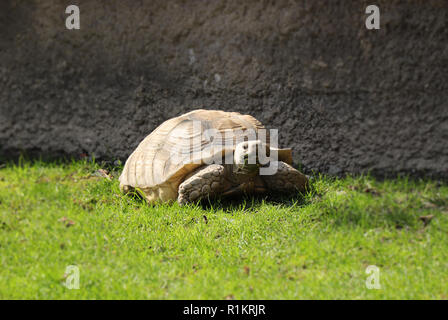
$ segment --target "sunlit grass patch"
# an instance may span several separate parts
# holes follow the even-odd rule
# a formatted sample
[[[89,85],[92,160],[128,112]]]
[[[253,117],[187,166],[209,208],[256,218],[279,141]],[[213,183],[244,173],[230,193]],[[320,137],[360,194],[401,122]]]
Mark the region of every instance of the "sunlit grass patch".
[[[137,197],[124,196],[120,193],[117,178],[121,170],[110,168],[110,180],[98,173],[100,164],[87,162],[51,163],[22,161],[19,165],[9,164],[0,169],[0,298],[111,299],[117,298],[192,299],[344,299],[420,298],[447,299],[448,240],[448,186],[443,183],[402,178],[380,181],[368,176],[339,179],[322,176],[313,177],[311,190],[305,194],[287,198],[274,195],[208,202],[181,207],[175,203],[150,206]],[[366,289],[366,270],[370,264],[380,268],[381,290]],[[67,278],[66,267],[76,265],[80,273],[79,290],[69,290],[64,285]]]

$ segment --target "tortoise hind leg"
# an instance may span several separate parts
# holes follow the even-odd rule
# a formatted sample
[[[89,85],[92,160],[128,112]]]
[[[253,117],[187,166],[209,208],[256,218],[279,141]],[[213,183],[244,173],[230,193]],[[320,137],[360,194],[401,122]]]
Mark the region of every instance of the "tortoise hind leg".
[[[306,176],[294,168],[290,165],[282,161],[277,161],[277,172],[272,175],[261,175],[261,177],[265,183],[268,188],[273,191],[286,192],[305,191],[308,185],[308,180]]]
[[[181,205],[191,202],[197,201],[201,199],[218,195],[223,190],[230,184],[225,178],[226,169],[223,165],[213,164],[197,169],[193,175],[180,184],[178,191],[178,203]]]

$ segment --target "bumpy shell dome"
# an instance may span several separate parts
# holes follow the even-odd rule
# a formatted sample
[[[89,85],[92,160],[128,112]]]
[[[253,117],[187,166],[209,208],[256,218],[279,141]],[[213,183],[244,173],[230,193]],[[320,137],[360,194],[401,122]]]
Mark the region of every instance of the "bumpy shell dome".
[[[201,134],[207,129],[212,129],[220,133],[223,145],[226,145],[226,136],[230,136],[229,131],[233,134],[233,140],[250,128],[256,132],[264,127],[260,122],[250,115],[243,115],[239,113],[214,110],[201,110],[190,112],[164,122],[142,141],[127,160],[120,178],[120,189],[124,192],[137,188],[142,191],[149,202],[176,200],[178,193],[178,187],[189,173],[205,163],[209,163],[204,158],[207,154],[206,150],[211,150],[210,157],[217,156],[212,152],[215,144],[214,139]],[[222,154],[232,150],[223,149]],[[266,140],[269,144],[269,137],[267,133]],[[199,122],[201,130],[197,128]],[[220,139],[217,139],[219,145]]]

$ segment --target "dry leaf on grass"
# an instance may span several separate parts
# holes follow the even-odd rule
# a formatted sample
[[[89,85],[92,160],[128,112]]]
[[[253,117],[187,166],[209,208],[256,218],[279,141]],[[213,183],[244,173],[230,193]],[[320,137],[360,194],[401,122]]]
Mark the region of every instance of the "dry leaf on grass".
[[[423,222],[424,226],[427,226],[431,221],[434,217],[434,215],[433,215],[429,214],[431,215],[421,216],[419,217],[419,221],[420,220]]]
[[[74,225],[75,223],[74,221],[69,219],[70,218],[65,217],[61,217],[63,218],[59,219],[60,222],[64,223],[67,228]]]
[[[110,176],[108,171],[104,169],[100,169],[98,170],[92,175],[105,178],[109,180],[112,180],[112,177]]]

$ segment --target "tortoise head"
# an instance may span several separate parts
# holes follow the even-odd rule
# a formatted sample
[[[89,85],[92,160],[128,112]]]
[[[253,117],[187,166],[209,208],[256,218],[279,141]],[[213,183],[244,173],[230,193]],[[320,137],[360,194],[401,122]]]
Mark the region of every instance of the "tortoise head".
[[[251,140],[242,142],[236,145],[234,153],[234,171],[238,173],[257,173],[260,166],[259,155],[261,150],[263,150],[263,155],[266,149],[270,149],[265,144],[259,140]]]

